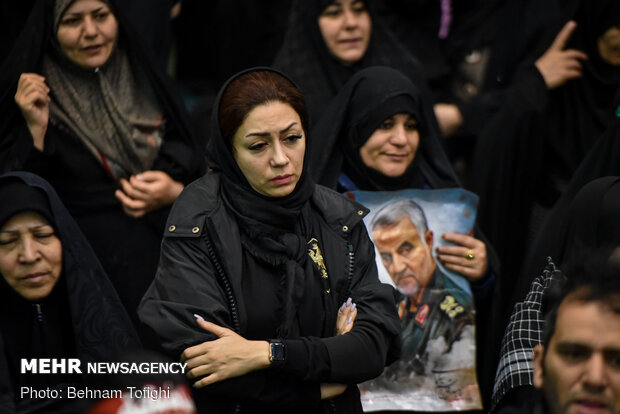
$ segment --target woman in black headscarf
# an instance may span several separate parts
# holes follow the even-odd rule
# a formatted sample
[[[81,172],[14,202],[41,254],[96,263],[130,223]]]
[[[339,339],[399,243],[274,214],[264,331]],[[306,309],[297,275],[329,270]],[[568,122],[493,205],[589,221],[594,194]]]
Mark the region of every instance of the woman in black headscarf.
[[[576,70],[582,75],[554,89],[540,89],[538,94],[532,96],[524,85],[515,85],[506,95],[502,108],[488,123],[480,135],[472,167],[472,187],[480,196],[481,227],[497,250],[507,275],[502,296],[506,304],[505,315],[512,309],[510,298],[519,279],[528,244],[536,234],[549,209],[556,202],[582,160],[613,120],[613,98],[620,84],[620,62],[605,57],[600,52],[609,50],[609,43],[604,41],[607,34],[618,30],[617,26],[620,22],[620,3],[610,0],[593,2],[583,1],[576,2],[571,11],[576,24],[570,23],[562,30],[565,36],[556,38],[555,46],[549,48],[545,55],[580,50],[589,56]],[[546,80],[539,74],[539,83]]]
[[[324,114],[313,130],[313,136],[316,141],[315,151],[311,152],[311,170],[319,183],[341,191],[361,190],[368,191],[391,191],[407,189],[432,189],[460,187],[436,136],[422,110],[423,99],[419,91],[405,75],[393,69],[384,67],[365,68],[354,75],[326,109]],[[438,247],[438,258],[448,268],[471,280],[477,308],[479,355],[479,375],[483,388],[487,385],[486,369],[494,365],[494,357],[486,344],[492,342],[491,313],[490,302],[499,265],[492,249],[488,248],[483,236],[476,230],[476,235],[446,234],[443,238],[457,245],[452,247]],[[472,260],[465,257],[472,252]]]
[[[60,374],[47,375],[33,374],[21,374],[21,359],[46,358],[79,358],[84,368],[87,362],[102,361],[119,352],[141,347],[127,315],[106,275],[81,232],[50,185],[39,177],[29,173],[18,172],[0,176],[0,221],[0,382],[0,405],[9,412],[69,412],[66,400],[43,399],[21,394],[22,388],[62,390],[69,385],[79,386],[83,379],[80,375]]]
[[[620,160],[618,156],[620,152],[620,89],[616,95],[614,106],[616,116],[613,122],[601,137],[597,141],[573,175],[561,196],[547,215],[532,243],[528,247],[528,252],[518,281],[514,290],[513,300],[517,301],[522,299],[527,291],[533,278],[544,266],[547,256],[557,258],[564,238],[562,234],[562,223],[567,220],[571,204],[581,189],[590,182],[601,177],[615,175],[620,175]]]
[[[156,331],[164,348],[175,358],[181,357],[188,363],[189,377],[197,380],[197,401],[209,408],[209,412],[229,412],[233,406],[243,406],[242,412],[362,412],[357,384],[382,373],[388,352],[400,330],[392,288],[379,282],[372,246],[362,219],[367,210],[350,200],[313,182],[307,171],[307,114],[303,97],[291,81],[272,69],[260,68],[243,72],[230,79],[221,90],[212,121],[212,136],[208,148],[210,172],[187,188],[175,204],[170,215],[157,276],[141,304],[139,317]],[[352,308],[355,302],[357,315],[351,331],[336,337],[337,316]],[[348,384],[335,386],[326,383]]]
[[[438,131],[438,127],[432,111],[430,96],[419,63],[398,41],[376,15],[372,0],[300,0],[294,2],[291,8],[288,30],[282,46],[274,62],[274,67],[288,74],[300,87],[308,103],[311,125],[316,122],[325,107],[350,77],[364,67],[381,65],[398,69],[419,86],[424,96],[430,98],[425,100],[424,111],[430,121],[429,128]]]
[[[161,236],[169,206],[187,183],[198,176],[201,170],[202,151],[196,146],[187,128],[182,106],[144,48],[140,46],[124,16],[122,6],[112,1],[90,0],[44,0],[36,4],[28,21],[0,75],[3,119],[0,123],[0,164],[4,170],[29,170],[48,179],[83,230],[117,289],[130,314],[135,318],[135,308],[155,273]]]

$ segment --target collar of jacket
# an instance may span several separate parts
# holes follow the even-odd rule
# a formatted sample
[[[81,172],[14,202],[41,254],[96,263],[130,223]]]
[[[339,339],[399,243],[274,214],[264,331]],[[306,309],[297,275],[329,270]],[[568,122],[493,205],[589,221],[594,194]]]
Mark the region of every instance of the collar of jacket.
[[[219,173],[210,172],[187,186],[174,204],[170,213],[166,227],[165,236],[170,237],[199,237],[204,230],[207,218],[222,217],[218,214],[224,208],[222,200],[219,194],[220,184]],[[369,210],[360,204],[328,188],[317,185],[311,200],[312,204],[330,227],[336,232],[346,238],[353,228],[360,223]]]

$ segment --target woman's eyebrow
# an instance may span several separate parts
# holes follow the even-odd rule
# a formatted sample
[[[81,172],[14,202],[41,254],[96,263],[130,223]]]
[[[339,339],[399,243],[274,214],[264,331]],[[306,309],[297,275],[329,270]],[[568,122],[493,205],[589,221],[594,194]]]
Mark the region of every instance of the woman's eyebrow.
[[[97,13],[103,10],[104,8],[104,6],[102,6],[94,10],[86,12],[70,12],[66,13],[64,17],[71,16],[80,16],[84,14],[88,14]]]
[[[245,135],[245,137],[266,137],[272,135],[268,132],[251,132]],[[293,122],[279,132],[283,133],[287,131],[297,124],[297,123],[298,122],[294,121]]]

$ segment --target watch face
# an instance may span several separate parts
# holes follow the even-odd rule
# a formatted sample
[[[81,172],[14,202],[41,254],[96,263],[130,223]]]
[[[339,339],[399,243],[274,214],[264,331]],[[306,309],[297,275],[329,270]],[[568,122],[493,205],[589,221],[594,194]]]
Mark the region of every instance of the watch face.
[[[283,343],[275,342],[270,343],[271,349],[271,361],[284,361],[284,357],[285,357],[284,353],[285,347]]]

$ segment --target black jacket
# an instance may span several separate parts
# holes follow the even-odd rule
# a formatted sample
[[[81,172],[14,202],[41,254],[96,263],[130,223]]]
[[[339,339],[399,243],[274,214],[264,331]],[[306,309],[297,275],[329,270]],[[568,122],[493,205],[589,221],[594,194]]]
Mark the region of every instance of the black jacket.
[[[242,404],[242,412],[362,412],[356,384],[380,375],[386,363],[386,357],[400,330],[392,288],[379,282],[375,262],[374,249],[362,220],[368,210],[325,187],[317,186],[310,201],[312,212],[320,216],[323,255],[329,276],[329,286],[335,311],[349,295],[358,306],[358,315],[352,331],[342,336],[326,338],[309,337],[286,339],[286,360],[281,367],[268,369],[208,386],[197,393],[198,402],[207,400],[208,412],[231,412],[236,404]],[[221,200],[219,174],[209,173],[186,188],[173,207],[162,246],[160,264],[156,278],[144,298],[139,309],[140,319],[157,331],[164,349],[176,358],[188,347],[215,338],[196,325],[194,314],[200,314],[207,320],[235,330],[243,336],[247,328],[247,309],[242,296],[242,249],[237,222]],[[324,382],[351,384],[343,395],[321,405],[319,384]],[[318,360],[326,349],[330,361]],[[222,267],[214,265],[213,255]],[[209,252],[209,242],[214,249]]]

